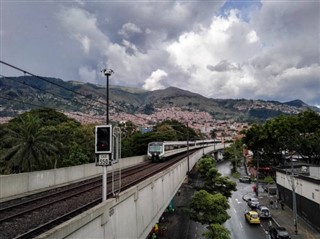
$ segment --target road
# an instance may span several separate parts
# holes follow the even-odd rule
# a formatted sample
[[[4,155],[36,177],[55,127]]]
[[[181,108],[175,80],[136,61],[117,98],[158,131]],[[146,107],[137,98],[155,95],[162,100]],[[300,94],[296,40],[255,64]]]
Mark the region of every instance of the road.
[[[190,220],[188,215],[184,211],[188,206],[192,196],[195,191],[191,185],[183,184],[180,190],[180,195],[177,195],[172,199],[176,209],[174,213],[170,214],[165,214],[166,223],[164,223],[168,228],[166,235],[158,237],[161,239],[205,239],[202,235],[206,230],[206,226]],[[252,194],[252,184],[242,183],[237,183],[237,191],[233,192],[232,196],[229,200],[230,210],[229,208],[228,213],[231,217],[224,225],[231,233],[231,239],[266,239],[266,235],[265,231],[268,226],[268,222],[264,221],[259,225],[249,225],[244,218],[244,212],[247,207],[247,203],[241,198],[245,195]],[[231,173],[229,162],[221,162],[216,166],[221,174],[229,177]],[[232,179],[230,179],[236,181],[238,180]],[[160,224],[161,227],[164,224]]]
[[[229,208],[228,213],[231,217],[224,225],[231,233],[231,239],[246,239],[250,238],[259,239],[266,239],[266,234],[265,230],[267,229],[268,225],[268,221],[262,221],[261,225],[251,225],[247,223],[244,217],[244,211],[248,208],[247,203],[243,200],[243,196],[247,194],[252,194],[252,184],[240,183],[237,180],[237,191],[233,192],[232,196],[229,200],[230,210]],[[231,173],[230,162],[223,162],[218,165],[219,172],[223,175],[230,176]],[[242,172],[244,176],[244,169],[242,169]]]

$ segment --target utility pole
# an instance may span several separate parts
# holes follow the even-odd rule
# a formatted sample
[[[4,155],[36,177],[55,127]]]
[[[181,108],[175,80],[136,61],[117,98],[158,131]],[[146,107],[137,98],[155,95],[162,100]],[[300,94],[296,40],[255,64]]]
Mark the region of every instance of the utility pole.
[[[204,142],[204,138],[202,139],[203,141],[203,157],[205,154],[205,149],[204,144],[205,146]]]
[[[296,190],[294,179],[294,171],[293,162],[293,158],[291,155],[291,175],[292,191],[293,208],[293,221],[295,229],[295,233],[296,235],[298,234],[297,219],[297,208],[296,199],[296,195],[295,188]]]
[[[188,121],[187,123],[187,156],[188,154],[187,158],[188,162],[187,161],[188,169],[187,174],[188,176],[190,172],[190,168],[189,155],[189,132]]]
[[[260,155],[258,150],[257,153],[257,164],[256,179],[256,195],[258,198],[259,194],[259,165]]]

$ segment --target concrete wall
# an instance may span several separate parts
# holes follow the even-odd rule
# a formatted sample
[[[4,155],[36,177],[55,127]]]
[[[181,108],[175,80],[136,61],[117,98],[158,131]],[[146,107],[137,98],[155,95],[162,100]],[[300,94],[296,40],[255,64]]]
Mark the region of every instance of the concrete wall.
[[[70,183],[100,175],[102,175],[103,169],[101,166],[97,166],[93,163],[91,164],[87,164],[76,166],[49,170],[39,171],[28,173],[15,174],[9,175],[0,175],[0,202],[2,202],[14,198],[19,197],[24,194],[29,194],[68,184]],[[126,158],[119,159],[119,163],[107,167],[107,171],[115,170],[124,168],[132,166],[147,160],[146,154],[141,156],[137,156]],[[213,151],[213,147],[208,147],[203,150],[204,154]],[[224,148],[222,144],[217,144],[215,147],[216,150]]]
[[[152,228],[158,221],[160,217],[178,190],[185,179],[188,168],[192,168],[203,154],[203,150],[200,150],[189,157],[189,164],[187,158],[168,169],[159,173],[135,186],[121,193],[115,198],[109,199],[106,201],[49,231],[36,238],[42,238],[59,239],[64,238],[71,239],[88,238],[127,239],[136,239],[138,238],[145,239]],[[206,149],[205,153],[210,151],[210,149]]]
[[[311,178],[312,177],[314,177],[320,179],[320,167],[316,166],[318,167],[314,166],[310,166],[309,169]]]
[[[135,186],[125,191],[118,194],[116,198],[110,199],[56,227],[35,238],[60,239],[88,239],[92,238],[97,239],[145,239],[168,205],[178,190],[185,179],[188,169],[191,170],[204,153],[208,153],[212,151],[214,147],[210,147],[196,152],[192,155],[168,169],[159,173]],[[10,188],[14,188],[16,184],[20,188],[11,192],[12,195],[55,185],[89,177],[102,173],[102,168],[91,164],[68,168],[23,174],[2,176],[0,188],[2,194],[4,185],[6,192],[10,192]],[[122,159],[118,165],[114,165],[114,168],[120,167],[124,168],[138,163],[144,161],[144,156]],[[223,146],[216,146],[217,150]],[[111,166],[109,170],[113,170]]]
[[[88,178],[94,177],[102,174],[103,170],[102,166],[97,166],[93,163],[94,164],[87,164],[76,166],[42,171],[38,171],[29,173],[25,173],[8,175],[0,175],[0,202],[16,197],[23,194],[33,193],[37,191],[46,190],[49,188],[55,187],[67,184]],[[120,168],[118,167],[125,168],[140,163],[146,160],[146,156],[136,156],[134,157],[119,159],[119,163],[107,168],[108,171]]]
[[[302,179],[297,177],[294,177],[294,185],[296,194],[298,194],[320,205],[320,184]],[[276,180],[277,184],[291,191],[293,190],[292,187],[292,179],[291,175],[280,172],[276,172]]]

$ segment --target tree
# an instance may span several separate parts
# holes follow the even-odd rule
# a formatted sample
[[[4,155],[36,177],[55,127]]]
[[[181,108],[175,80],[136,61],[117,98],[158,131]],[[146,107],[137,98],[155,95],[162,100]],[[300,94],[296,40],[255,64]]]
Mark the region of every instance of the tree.
[[[210,131],[210,135],[212,139],[215,139],[217,137],[217,133],[215,129],[214,129]]]
[[[299,130],[299,134],[297,140],[300,143],[296,143],[297,146],[295,150],[306,162],[314,164],[320,164],[320,115],[313,111],[309,110],[302,113],[298,114],[297,119],[297,126]]]
[[[206,156],[199,161],[196,166],[197,170],[204,179],[204,184],[198,184],[197,187],[205,190],[208,192],[213,194],[220,193],[226,197],[231,197],[232,191],[236,191],[236,183],[232,181],[226,176],[222,176],[219,172],[214,163],[212,157]]]
[[[64,159],[63,164],[69,166],[67,167],[72,166],[89,163],[89,159],[87,155],[85,153],[82,147],[78,144],[74,142],[73,143],[69,151],[70,151],[69,157],[65,160]]]
[[[212,167],[206,174],[205,182],[204,185],[203,189],[204,189],[208,192],[213,194],[217,193],[221,193],[224,196],[228,198],[232,196],[232,191],[236,191],[236,183],[232,181],[226,176],[222,176],[215,167]]]
[[[236,191],[237,190],[236,185],[236,183],[230,180],[229,177],[225,176],[219,176],[209,182],[211,183],[205,183],[205,189],[210,193],[220,193],[224,196],[228,198],[231,197],[232,193],[232,191]]]
[[[7,161],[7,166],[11,172],[29,172],[35,170],[40,170],[52,166],[53,159],[57,153],[58,149],[52,141],[52,138],[48,134],[45,126],[42,125],[42,120],[38,117],[32,114],[26,114],[21,116],[5,129],[6,134],[2,135],[2,141],[7,145],[1,158],[1,161]]]
[[[230,235],[230,231],[223,226],[224,225],[218,224],[211,224],[207,227],[208,231],[204,232],[203,235],[205,238],[210,239],[231,239]]]
[[[204,177],[208,176],[207,175],[207,172],[213,167],[215,166],[213,158],[208,156],[204,156],[196,165],[196,169],[199,174]]]
[[[121,130],[121,135],[122,139],[128,138],[129,137],[133,135],[137,130],[137,126],[132,123],[132,121],[128,121],[124,123],[119,123],[119,126]]]
[[[20,118],[26,117],[29,115],[34,115],[38,117],[41,120],[42,126],[56,126],[64,122],[72,122],[80,126],[80,123],[77,121],[73,119],[68,117],[62,113],[55,111],[57,110],[46,108],[40,108],[42,109],[38,109],[32,110],[23,114],[17,118],[15,118],[10,121],[11,123],[20,122]]]
[[[249,149],[254,152],[256,158],[258,154],[262,157],[258,159],[263,159],[262,164],[275,166],[280,165],[285,163],[286,159],[284,154],[293,154],[300,155],[301,158],[307,162],[316,164],[320,164],[320,115],[315,112],[309,110],[297,115],[282,115],[276,118],[269,120],[263,124],[259,125],[254,125],[247,130],[243,139],[243,143],[245,143]]]
[[[190,207],[190,218],[203,224],[222,224],[230,218],[226,211],[230,207],[228,201],[226,197],[219,193],[214,195],[209,193],[204,190],[200,190],[193,195]]]
[[[237,140],[227,148],[225,150],[224,154],[224,158],[230,161],[232,165],[232,172],[237,172],[237,168],[239,164],[243,158],[243,145],[241,141],[242,140]]]
[[[82,125],[73,119],[69,118],[63,114],[50,109],[37,109],[25,113],[3,125],[0,126],[0,173],[7,174],[14,172],[22,172],[38,170],[44,170],[54,168],[65,167],[93,162],[95,161],[94,144],[95,137],[94,132],[94,125]],[[34,147],[40,148],[31,153],[29,159],[24,154],[28,155],[29,150],[35,149]],[[22,154],[21,151],[24,144],[28,148]],[[25,160],[28,160],[32,163],[27,168]],[[41,161],[37,155],[42,155]],[[32,142],[33,147],[30,146],[30,142]],[[19,151],[17,148],[19,143]],[[21,165],[24,165],[22,170]]]
[[[188,136],[196,138],[198,137],[194,130],[190,128],[186,127],[186,125],[175,120],[168,120],[157,124],[154,128],[152,132],[142,133],[138,131],[133,132],[132,134],[122,140],[122,157],[127,157],[146,154],[149,141],[150,142],[173,141],[187,141]]]
[[[181,141],[186,141],[188,137],[193,140],[200,139],[202,138],[192,129],[193,128],[187,126],[183,123],[180,122],[176,120],[166,120],[155,126],[154,129],[155,132],[159,132],[170,129],[174,131],[176,135],[176,140]],[[167,127],[162,127],[165,126]]]
[[[66,121],[68,122],[63,122],[55,126],[48,127],[48,131],[55,141],[55,143],[59,148],[59,154],[57,158],[56,156],[55,168],[72,166],[82,164],[93,162],[95,161],[94,154],[95,156],[94,149],[95,136],[94,133],[94,126],[92,125],[80,126],[79,128],[78,124],[71,121]]]

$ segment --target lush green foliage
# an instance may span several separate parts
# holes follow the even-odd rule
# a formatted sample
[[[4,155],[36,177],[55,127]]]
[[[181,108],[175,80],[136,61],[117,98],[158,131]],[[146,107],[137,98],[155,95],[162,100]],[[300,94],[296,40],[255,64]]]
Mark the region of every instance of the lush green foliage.
[[[35,115],[27,114],[11,125],[6,128],[2,128],[1,138],[4,148],[3,147],[1,158],[2,164],[7,166],[1,169],[2,172],[27,172],[44,168],[52,167],[52,162],[53,156],[57,153],[58,149],[56,145],[52,143],[51,138],[46,129],[46,126],[42,127],[42,120]]]
[[[208,156],[204,156],[196,165],[196,169],[197,171],[201,176],[205,177],[207,173],[211,168],[215,167],[215,164],[213,158]]]
[[[225,212],[229,207],[228,201],[226,197],[219,193],[215,194],[211,194],[204,190],[199,190],[201,191],[196,192],[192,198],[191,207],[190,218],[203,224],[222,224],[231,217]]]
[[[203,236],[208,239],[230,239],[230,231],[223,226],[224,225],[218,224],[209,224],[211,225],[207,227],[208,231],[204,232]]]
[[[230,161],[232,165],[232,171],[233,173],[237,171],[237,168],[240,162],[243,161],[243,144],[241,140],[238,140],[229,146],[230,147],[225,148],[224,157],[225,159]]]
[[[38,109],[25,113],[5,124],[0,126],[0,174],[6,174],[65,167],[94,162],[95,158],[94,146],[95,140],[94,129],[94,125],[82,125],[78,122],[62,114],[51,109]],[[142,134],[134,124],[130,121],[120,125],[122,141],[121,149],[122,157],[127,157],[146,154],[148,143],[154,141],[178,141],[199,139],[200,138],[194,130],[175,120],[165,121],[160,124],[156,125],[154,131]]]
[[[236,183],[232,181],[226,176],[222,176],[219,172],[215,165],[212,157],[207,156],[203,158],[197,163],[196,168],[198,172],[203,179],[204,181],[204,185],[200,186],[202,190],[203,189],[210,193],[214,194],[216,193],[220,193],[226,197],[231,197],[232,191],[236,191]]]
[[[209,156],[205,156],[197,163],[196,168],[197,172],[199,173],[204,182],[201,186],[197,186],[201,189],[194,194],[190,207],[191,209],[190,218],[203,224],[208,224],[208,230],[204,234],[205,238],[224,239],[229,239],[230,235],[229,231],[222,225],[229,217],[226,211],[229,207],[227,198],[231,196],[231,192],[236,190],[236,183],[232,181],[227,177],[221,175],[216,167],[216,165],[213,158]]]
[[[0,127],[0,140],[1,138],[0,149],[1,154],[0,161],[0,170],[1,174],[6,174],[22,172],[28,172],[38,170],[42,170],[75,165],[92,162],[94,162],[94,126],[82,126],[76,121],[67,117],[63,114],[50,109],[41,109],[31,111],[23,114]]]
[[[217,169],[213,167],[207,172],[206,177],[204,189],[211,193],[220,193],[224,195],[226,198],[231,197],[232,191],[236,191],[236,183],[230,180],[227,176],[223,176],[219,173]]]
[[[168,120],[161,123],[157,124],[152,132],[142,133],[139,131],[131,131],[131,133],[126,135],[127,137],[122,138],[122,157],[127,157],[146,154],[148,145],[149,142],[160,141],[185,141],[190,140],[199,139],[199,137],[195,131],[191,128],[175,120]]]
[[[255,124],[246,131],[243,140],[247,147],[254,152],[255,158],[259,157],[261,165],[278,165],[284,164],[285,160],[289,158],[293,155],[299,155],[302,160],[309,163],[316,164],[320,164],[320,115],[313,111],[306,111],[294,116],[287,116],[283,115],[270,120],[263,124]]]

